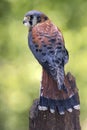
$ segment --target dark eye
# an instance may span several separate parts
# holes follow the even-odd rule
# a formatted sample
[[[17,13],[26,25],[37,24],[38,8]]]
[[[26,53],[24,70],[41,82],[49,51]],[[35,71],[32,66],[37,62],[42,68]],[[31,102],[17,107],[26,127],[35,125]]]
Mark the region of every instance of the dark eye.
[[[30,15],[30,20],[34,19],[33,18],[33,15]]]

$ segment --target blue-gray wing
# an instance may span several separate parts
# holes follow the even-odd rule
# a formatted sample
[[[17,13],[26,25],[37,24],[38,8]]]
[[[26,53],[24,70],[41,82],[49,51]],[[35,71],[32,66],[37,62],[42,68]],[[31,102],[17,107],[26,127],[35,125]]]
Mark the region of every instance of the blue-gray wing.
[[[53,43],[55,42],[48,44],[47,44],[43,42],[42,42],[40,46],[39,45],[38,43],[34,43],[33,40],[32,36],[32,32],[30,32],[28,38],[28,43],[31,50],[33,54],[38,61],[41,65],[47,72],[49,74],[50,74],[53,79],[57,81],[58,85],[59,90],[60,89],[63,87],[64,79],[64,65],[68,62],[69,56],[68,57],[68,52],[64,46],[64,44],[60,43]]]

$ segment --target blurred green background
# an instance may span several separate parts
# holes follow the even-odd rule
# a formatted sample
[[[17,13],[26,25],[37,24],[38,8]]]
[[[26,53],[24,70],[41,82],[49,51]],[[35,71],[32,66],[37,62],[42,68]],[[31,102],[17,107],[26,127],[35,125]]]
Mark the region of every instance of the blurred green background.
[[[0,0],[0,130],[28,130],[28,117],[29,109],[32,104],[33,100],[38,97],[39,97],[39,92],[41,76],[41,68],[37,61],[34,58],[32,54],[29,50],[28,48],[27,37],[28,29],[23,26],[22,21],[25,13],[29,10],[39,10],[43,12],[48,15],[51,20],[62,30],[65,40],[67,49],[69,50],[70,59],[68,64],[66,66],[66,72],[70,71],[76,78],[78,88],[79,88],[80,99],[81,103],[81,122],[82,130],[87,130],[87,74],[87,63],[86,59],[87,55],[87,0],[25,0],[21,1],[15,0]]]

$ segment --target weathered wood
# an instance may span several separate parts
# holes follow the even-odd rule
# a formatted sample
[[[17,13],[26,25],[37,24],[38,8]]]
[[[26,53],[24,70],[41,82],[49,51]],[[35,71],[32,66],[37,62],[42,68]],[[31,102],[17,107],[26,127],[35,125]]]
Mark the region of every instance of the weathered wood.
[[[35,100],[30,110],[29,115],[29,130],[81,130],[79,118],[80,112],[81,111],[75,110],[74,109],[72,113],[70,113],[66,111],[64,115],[60,115],[58,112],[57,110],[54,114],[53,114],[48,111],[49,110],[45,111],[40,111],[38,110],[38,106],[39,100],[37,100],[39,99]]]

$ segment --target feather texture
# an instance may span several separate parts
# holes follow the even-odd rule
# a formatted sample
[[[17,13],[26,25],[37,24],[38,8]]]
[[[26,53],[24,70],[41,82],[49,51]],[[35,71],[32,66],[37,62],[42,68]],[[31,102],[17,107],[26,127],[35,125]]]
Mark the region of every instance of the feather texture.
[[[66,110],[70,112],[72,112],[73,108],[77,110],[81,109],[80,108],[78,97],[77,89],[74,77],[69,73],[66,75],[65,76],[64,68],[69,59],[69,55],[67,50],[65,47],[65,45],[62,33],[61,32],[49,19],[46,15],[39,11],[32,10],[25,14],[24,21],[23,19],[23,24],[29,28],[28,39],[29,48],[30,48],[33,54],[43,68],[41,86],[40,92],[40,96],[39,107],[38,105],[39,110],[43,110],[44,111],[48,109],[49,108],[51,113],[54,113],[56,109],[58,110],[61,115],[63,115]]]
[[[58,84],[58,88],[61,89],[64,87],[64,66],[68,61],[69,55],[68,57],[68,52],[65,47],[64,42],[63,36],[62,35],[60,31],[56,26],[52,24],[50,20],[47,20],[47,21],[36,25],[36,26],[31,29],[33,30],[29,32],[28,41],[29,46],[31,50],[35,57],[42,66],[48,73],[49,74],[50,74],[53,79],[56,80],[57,84]]]

